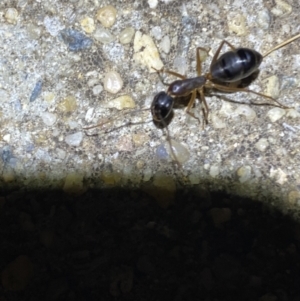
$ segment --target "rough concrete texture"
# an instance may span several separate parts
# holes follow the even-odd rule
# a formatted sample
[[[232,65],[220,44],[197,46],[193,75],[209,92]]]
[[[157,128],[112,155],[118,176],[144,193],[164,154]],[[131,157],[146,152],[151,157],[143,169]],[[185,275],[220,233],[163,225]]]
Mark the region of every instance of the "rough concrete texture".
[[[300,8],[296,0],[255,1],[174,1],[170,0],[126,1],[58,1],[11,1],[3,0],[0,4],[0,94],[1,130],[0,134],[1,166],[1,186],[13,188],[17,186],[61,188],[68,192],[79,194],[89,188],[121,186],[142,187],[167,207],[179,187],[200,186],[204,189],[219,190],[267,202],[297,217],[300,200],[300,137],[300,109],[298,100],[300,80],[300,39],[272,53],[263,60],[258,77],[249,85],[252,90],[269,94],[290,109],[277,108],[273,106],[255,106],[248,103],[266,103],[267,99],[248,93],[221,93],[217,91],[206,91],[206,98],[210,111],[208,125],[203,129],[201,104],[197,101],[192,111],[201,122],[185,113],[184,106],[178,106],[168,128],[175,154],[182,167],[177,166],[172,158],[166,137],[167,131],[163,131],[152,122],[150,108],[153,98],[159,91],[166,90],[154,69],[167,68],[191,77],[196,75],[196,46],[210,49],[209,55],[201,54],[203,74],[208,72],[211,60],[221,41],[225,39],[235,46],[253,48],[263,54],[276,45],[300,32],[299,16]],[[101,122],[106,124],[87,131],[82,129]],[[172,82],[174,77],[163,74],[165,81]]]

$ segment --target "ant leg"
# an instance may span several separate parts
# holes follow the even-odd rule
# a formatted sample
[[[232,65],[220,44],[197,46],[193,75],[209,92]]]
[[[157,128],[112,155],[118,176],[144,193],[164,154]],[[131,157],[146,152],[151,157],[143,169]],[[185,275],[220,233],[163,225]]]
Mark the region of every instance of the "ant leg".
[[[203,129],[206,123],[207,125],[208,123],[209,107],[208,107],[205,97],[204,93],[204,89],[202,89],[199,91],[201,102],[202,103],[203,101],[204,106],[203,110],[204,120]]]
[[[278,105],[273,104],[263,103],[253,103],[251,104],[262,105],[271,105],[282,108],[286,109],[291,108],[282,104],[278,101],[272,97],[259,92],[256,92],[252,90],[245,88],[232,88],[225,86],[220,85],[212,83],[207,83],[207,87],[219,90],[219,91],[230,92],[242,92],[251,93],[268,99],[276,103]]]
[[[226,45],[228,46],[233,50],[237,49],[232,45],[232,44],[225,40],[223,40],[220,44],[218,48],[213,57],[212,61],[210,65],[211,66],[215,63],[219,56],[220,52],[224,45],[224,44],[228,44]]]
[[[186,79],[186,76],[183,75],[171,70],[166,69],[165,70],[163,66],[163,68],[159,70],[153,67],[151,68],[155,70],[156,70],[157,73],[162,83],[167,86],[170,86],[170,83],[166,83],[163,78],[162,79],[161,73],[166,73],[172,75],[181,79]]]
[[[190,113],[190,110],[192,107],[196,99],[196,96],[197,90],[195,90],[197,89],[193,90],[192,95],[190,99],[186,109],[186,113],[193,117],[193,118],[197,119],[199,123],[200,123],[200,122],[199,118],[195,116],[191,111]]]
[[[198,47],[196,48],[196,52],[197,68],[197,75],[200,76],[201,76],[202,70],[200,54],[200,50],[201,50],[207,53],[207,55],[210,50],[208,50],[202,47]]]

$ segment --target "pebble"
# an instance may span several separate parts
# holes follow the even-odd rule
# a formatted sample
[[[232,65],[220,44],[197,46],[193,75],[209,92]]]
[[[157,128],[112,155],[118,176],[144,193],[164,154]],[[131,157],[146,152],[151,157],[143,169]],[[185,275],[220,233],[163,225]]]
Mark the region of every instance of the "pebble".
[[[116,144],[116,147],[118,151],[124,151],[131,152],[133,149],[133,144],[132,139],[130,135],[126,135],[119,138],[119,139]]]
[[[209,174],[210,176],[214,178],[218,176],[220,171],[219,166],[217,165],[213,165],[210,167]]]
[[[156,72],[152,67],[159,70],[163,67],[163,64],[160,58],[158,50],[153,40],[149,35],[143,34],[139,31],[137,31],[135,35],[134,42],[134,53],[133,57],[136,62],[148,67],[149,68],[149,72],[152,73]]]
[[[269,143],[267,139],[266,138],[262,138],[255,144],[255,148],[262,152],[264,152],[269,145]]]
[[[93,91],[93,95],[95,95],[95,96],[100,94],[103,90],[103,86],[100,84],[95,86],[94,86],[92,90]]]
[[[90,17],[86,17],[80,21],[81,28],[87,33],[91,33],[94,32],[96,27],[95,26],[94,20]]]
[[[127,44],[131,42],[135,33],[135,32],[134,28],[130,27],[125,28],[123,31],[122,30],[119,36],[119,40],[121,44]]]
[[[83,185],[83,175],[75,173],[70,173],[66,176],[63,188],[63,191],[69,194],[75,195],[79,195],[82,194],[85,190],[84,186]]]
[[[288,200],[291,205],[294,205],[300,202],[300,192],[295,190],[296,191],[290,191],[288,195]]]
[[[165,53],[168,54],[170,52],[171,44],[169,36],[164,36],[161,41],[159,45],[161,50]]]
[[[148,142],[150,140],[149,135],[143,132],[137,132],[139,133],[134,133],[132,136],[133,141],[136,147],[137,146],[141,146]]]
[[[104,89],[109,92],[113,94],[115,94],[119,92],[122,89],[123,85],[123,81],[118,73],[114,71],[108,71],[110,72],[106,73],[104,80]]]
[[[300,114],[297,110],[293,109],[289,109],[288,111],[287,109],[287,113],[286,116],[292,118],[299,118],[300,116]]]
[[[150,30],[152,36],[157,40],[161,40],[162,36],[162,30],[160,26],[154,26],[151,30],[151,32]]]
[[[275,0],[276,5],[275,7],[271,9],[272,14],[274,14],[276,16],[289,15],[292,11],[292,6],[286,2],[281,0]]]
[[[279,96],[280,92],[280,87],[279,78],[275,75],[273,75],[267,78],[263,81],[265,86],[266,86],[266,90],[265,88],[264,93],[265,94],[274,98],[276,98]]]
[[[158,4],[158,0],[148,0],[149,7],[152,9],[156,8]]]
[[[63,101],[58,104],[58,109],[64,113],[69,113],[75,111],[77,108],[77,103],[76,99],[73,95],[69,95],[64,98]]]
[[[228,14],[227,15],[227,20],[229,32],[237,34],[239,36],[245,36],[248,32],[246,26],[246,17],[243,15],[235,11]]]
[[[83,134],[82,132],[78,132],[73,134],[68,135],[65,137],[65,141],[68,145],[73,146],[79,146],[81,143],[83,138]]]
[[[173,139],[170,139],[170,142],[170,143],[166,143],[166,149],[170,157],[171,157],[176,161],[176,160],[180,163],[182,164],[188,161],[190,157],[190,153],[188,149],[185,146]],[[171,152],[170,145],[171,142],[173,153]],[[174,153],[175,157],[176,158],[173,158],[173,154]]]
[[[234,111],[233,115],[237,115],[237,116],[241,115],[246,117],[247,121],[252,121],[257,117],[256,113],[249,105],[245,105],[241,104],[242,105],[238,105],[237,109]]]
[[[115,36],[112,34],[111,33],[108,29],[104,28],[98,28],[94,34],[94,38],[98,41],[104,44],[110,43],[114,41],[115,40]]]
[[[240,183],[244,183],[250,179],[251,177],[251,170],[252,172],[251,166],[244,166],[240,167],[237,171],[237,176],[239,177],[239,181]]]
[[[225,128],[226,127],[226,123],[221,120],[223,119],[221,119],[213,112],[211,115],[212,124],[214,128],[219,129]]]
[[[14,291],[24,290],[29,283],[33,275],[33,265],[28,256],[24,255],[20,255],[13,261],[2,271],[1,276],[2,285],[5,290],[9,290]]]
[[[47,112],[43,112],[41,115],[41,117],[45,125],[50,126],[54,125],[57,119],[57,116],[55,114]]]
[[[128,95],[124,95],[109,101],[106,106],[106,107],[111,108],[115,108],[119,110],[127,109],[136,107],[135,106],[135,103],[133,99]]]
[[[8,8],[6,11],[4,16],[7,22],[11,24],[16,24],[17,22],[18,17],[19,15],[18,11],[14,8]]]
[[[30,98],[30,102],[32,102],[36,100],[40,95],[42,90],[42,84],[43,84],[41,80],[39,80],[36,84],[31,94]]]
[[[60,32],[62,39],[68,47],[69,50],[74,52],[83,50],[89,48],[93,43],[93,41],[82,33],[76,30],[72,29],[65,29]]]
[[[268,29],[270,25],[271,17],[268,9],[264,9],[260,11],[259,11],[256,17],[256,21],[259,26],[263,29],[266,30]]]
[[[274,108],[268,111],[267,115],[271,121],[271,122],[275,122],[279,120],[281,118],[286,114],[286,111],[283,109],[279,108],[275,107],[277,108]]]
[[[112,5],[108,5],[98,10],[97,13],[96,17],[99,22],[105,27],[109,28],[110,27],[114,24],[116,19],[117,11]]]

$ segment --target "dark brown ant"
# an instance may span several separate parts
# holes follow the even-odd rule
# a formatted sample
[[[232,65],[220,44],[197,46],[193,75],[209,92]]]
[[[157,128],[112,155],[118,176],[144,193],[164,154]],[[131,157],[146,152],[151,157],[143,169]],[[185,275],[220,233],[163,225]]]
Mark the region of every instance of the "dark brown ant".
[[[192,78],[186,78],[185,76],[170,70],[156,70],[163,83],[168,86],[166,95],[161,92],[155,97],[151,108],[155,106],[155,110],[151,109],[153,119],[162,121],[163,117],[166,113],[158,115],[159,109],[159,104],[162,104],[162,110],[167,110],[163,105],[167,101],[169,102],[168,106],[172,111],[173,105],[169,104],[178,97],[190,95],[190,99],[186,111],[190,115],[196,118],[190,111],[195,102],[196,98],[200,98],[200,102],[204,104],[203,110],[205,122],[208,123],[208,115],[209,109],[204,94],[204,89],[213,89],[225,92],[245,92],[254,94],[269,99],[277,104],[263,103],[256,103],[256,105],[271,105],[283,108],[288,108],[270,96],[246,88],[232,87],[227,85],[231,83],[235,83],[250,76],[254,73],[258,71],[260,65],[264,57],[276,50],[292,42],[300,37],[299,34],[279,44],[263,55],[253,49],[245,48],[236,48],[231,44],[225,40],[221,42],[213,58],[209,68],[210,72],[201,76],[201,64],[200,51],[205,51],[207,54],[209,51],[201,47],[196,48],[197,72],[197,76]],[[169,84],[164,82],[160,73],[167,73],[176,77],[181,78]],[[225,44],[229,46],[232,50],[226,52],[220,56],[219,55]],[[168,95],[171,99],[167,97]]]

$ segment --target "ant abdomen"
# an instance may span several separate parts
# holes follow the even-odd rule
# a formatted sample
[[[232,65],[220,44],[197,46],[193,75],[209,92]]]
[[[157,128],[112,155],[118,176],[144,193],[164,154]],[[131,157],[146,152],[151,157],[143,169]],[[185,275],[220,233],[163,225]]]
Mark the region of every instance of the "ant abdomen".
[[[235,82],[245,78],[257,71],[262,61],[263,57],[260,53],[252,49],[246,48],[239,48],[233,51],[229,51],[223,54],[211,65],[210,70],[210,74],[211,80],[217,80],[223,82]]]

